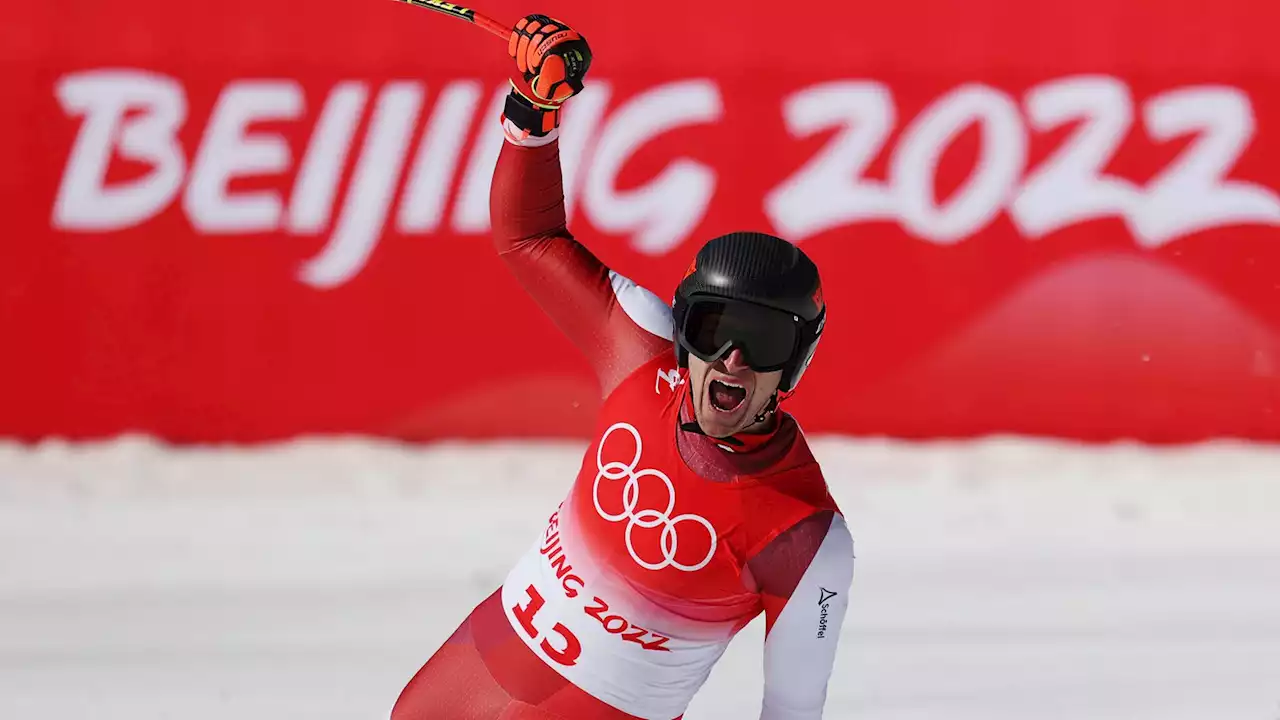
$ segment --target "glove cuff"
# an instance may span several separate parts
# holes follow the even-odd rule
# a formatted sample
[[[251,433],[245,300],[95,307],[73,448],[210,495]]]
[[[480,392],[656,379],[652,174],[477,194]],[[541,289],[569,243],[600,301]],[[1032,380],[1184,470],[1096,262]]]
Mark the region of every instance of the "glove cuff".
[[[544,146],[556,141],[559,136],[559,128],[553,130],[545,136],[534,136],[516,126],[509,120],[502,118],[501,125],[506,142],[516,146],[529,148]]]
[[[557,128],[560,122],[560,109],[552,110],[538,107],[513,88],[506,98],[502,119],[505,125],[509,124],[514,126],[529,136],[540,137],[545,137]]]

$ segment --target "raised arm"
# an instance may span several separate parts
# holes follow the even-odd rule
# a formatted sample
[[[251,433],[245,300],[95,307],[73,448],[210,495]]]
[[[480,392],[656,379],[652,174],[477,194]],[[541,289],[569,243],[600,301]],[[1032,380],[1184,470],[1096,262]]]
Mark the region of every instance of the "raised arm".
[[[853,541],[843,517],[834,511],[819,511],[788,529],[747,562],[748,567],[761,590],[766,618],[766,638],[764,650],[764,692],[761,720],[819,720],[822,716],[843,622],[847,609],[853,573]]]
[[[567,231],[558,146],[560,106],[583,87],[581,81],[592,58],[584,38],[560,22],[537,14],[521,19],[512,35],[509,51],[518,66],[502,120],[505,139],[491,183],[490,210],[493,237],[498,253],[523,287],[591,362],[605,396],[632,371],[661,352],[671,352],[670,308],[663,300],[610,269]]]
[[[670,307],[651,293],[607,267],[566,229],[558,142],[552,137],[517,140],[509,137],[500,154],[491,188],[491,218],[495,248],[518,281],[568,338],[588,357],[601,383],[602,394],[607,395],[625,376],[660,352],[671,352]]]

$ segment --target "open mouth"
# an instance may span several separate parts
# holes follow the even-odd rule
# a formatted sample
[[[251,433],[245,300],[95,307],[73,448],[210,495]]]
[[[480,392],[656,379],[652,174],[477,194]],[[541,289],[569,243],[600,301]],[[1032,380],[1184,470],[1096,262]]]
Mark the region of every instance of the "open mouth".
[[[738,409],[746,399],[746,388],[732,383],[718,380],[712,380],[709,386],[711,404],[717,410],[724,412],[732,412]]]

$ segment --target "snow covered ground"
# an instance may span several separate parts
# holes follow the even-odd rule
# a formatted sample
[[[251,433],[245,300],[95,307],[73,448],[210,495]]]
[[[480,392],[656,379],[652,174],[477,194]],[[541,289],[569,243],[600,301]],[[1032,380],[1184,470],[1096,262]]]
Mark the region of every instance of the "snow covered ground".
[[[0,445],[0,718],[7,720],[383,720],[402,685],[471,608],[498,584],[513,558],[533,540],[578,466],[582,444],[451,444],[417,448],[352,440],[311,440],[253,449],[173,451],[141,438],[102,444]],[[1232,443],[1158,451],[1127,445],[1092,448],[1008,439],[981,442],[913,444],[821,438],[814,445],[854,531],[859,565],[826,717],[887,720],[1280,720],[1280,450]],[[762,627],[757,621],[736,641],[689,712],[688,720],[751,719],[758,708]]]

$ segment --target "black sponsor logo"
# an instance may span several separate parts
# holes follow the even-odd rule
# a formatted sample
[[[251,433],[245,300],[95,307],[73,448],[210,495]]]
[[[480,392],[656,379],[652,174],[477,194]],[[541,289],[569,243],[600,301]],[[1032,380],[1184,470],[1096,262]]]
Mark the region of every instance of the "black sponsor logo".
[[[830,601],[839,593],[820,587],[820,597],[818,602],[820,609],[819,623],[817,635],[817,639],[824,639],[828,630],[828,621]]]

